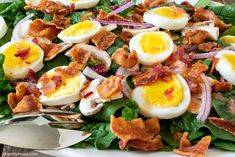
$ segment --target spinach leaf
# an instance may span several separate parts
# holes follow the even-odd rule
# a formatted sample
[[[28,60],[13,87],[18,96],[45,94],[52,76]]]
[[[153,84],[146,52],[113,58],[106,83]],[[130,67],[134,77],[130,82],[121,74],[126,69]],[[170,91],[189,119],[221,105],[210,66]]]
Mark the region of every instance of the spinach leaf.
[[[51,21],[52,21],[53,17],[53,15],[51,14],[46,14],[43,19],[43,20],[48,22]]]
[[[172,136],[171,129],[170,131],[169,125],[169,121],[165,120],[166,121],[162,122],[160,126],[161,126],[161,130],[160,132],[161,138],[165,144],[166,145],[168,145],[174,148],[178,147],[179,146],[179,142],[174,140]]]
[[[121,48],[126,44],[122,42],[120,38],[117,38],[114,43],[111,47],[109,47],[107,51],[110,56],[119,48]]]
[[[125,120],[129,121],[133,119],[138,117],[139,111],[139,109],[137,103],[133,100],[130,99],[126,104],[123,110],[122,109],[121,117],[125,118]]]
[[[111,3],[111,1],[109,0],[100,0],[98,4],[95,8],[98,13],[100,9],[102,9],[109,13],[109,12],[113,11],[110,9]]]
[[[233,3],[233,4],[221,6],[209,6],[208,9],[213,11],[216,15],[218,15],[220,19],[227,23],[232,23],[230,24],[235,25],[235,3]]]
[[[44,67],[38,72],[37,73],[37,77],[39,77],[46,72],[56,67],[61,66],[68,65],[70,63],[70,59],[62,54],[60,54],[53,59],[49,61],[45,62],[44,63]]]
[[[233,142],[222,140],[216,140],[212,142],[212,146],[213,145],[218,148],[230,151],[235,151],[235,143]]]
[[[72,24],[75,24],[81,21],[81,17],[85,15],[87,12],[88,11],[83,11],[81,12],[74,12],[71,14],[71,18]]]
[[[220,36],[223,37],[221,36],[231,35],[235,36],[235,26],[233,26],[223,32]]]
[[[212,1],[213,0],[200,0],[193,6],[196,7],[203,7],[203,8],[209,5]]]

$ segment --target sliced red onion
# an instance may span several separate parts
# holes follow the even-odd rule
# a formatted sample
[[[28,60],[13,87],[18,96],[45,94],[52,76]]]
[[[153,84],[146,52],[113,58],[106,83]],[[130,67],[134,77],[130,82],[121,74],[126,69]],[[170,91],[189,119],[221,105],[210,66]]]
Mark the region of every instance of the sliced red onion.
[[[127,9],[135,5],[135,3],[131,1],[121,6],[117,9],[111,12],[111,13],[116,14],[122,12],[122,11]]]
[[[202,79],[203,83],[200,84],[202,88],[202,102],[200,110],[198,116],[197,114],[197,118],[201,123],[205,123],[205,122],[207,119],[210,113],[212,107],[211,96],[211,92],[212,90],[210,80],[204,75],[206,74],[201,74],[200,76]]]
[[[141,23],[127,22],[113,21],[108,21],[104,20],[94,19],[96,21],[100,22],[102,24],[113,24],[126,26],[139,27],[137,26],[145,28],[153,27],[153,25],[148,23]]]
[[[139,71],[139,67],[140,69],[139,64],[137,64],[131,68],[128,69],[129,71],[134,72]]]
[[[207,53],[202,53],[198,54],[200,53],[196,54],[193,54],[193,58],[196,59],[200,59],[211,58],[215,57],[218,52],[219,51],[216,51]]]
[[[20,37],[18,32],[20,31],[21,24],[26,21],[30,19],[34,16],[34,13],[32,13],[28,15],[19,21],[14,28],[12,35],[11,41],[15,40],[19,40],[22,38]]]
[[[131,96],[132,90],[129,86],[126,80],[126,76],[122,81],[122,88],[123,86],[122,91],[125,97],[126,96],[128,98],[132,97]]]
[[[104,76],[100,75],[92,69],[91,68],[87,66],[83,71],[83,74],[90,78],[94,79],[98,79],[97,78],[101,80],[105,80],[106,78]]]
[[[130,75],[133,73],[126,68],[120,66],[117,70],[115,74],[117,76],[125,76],[125,77]]]

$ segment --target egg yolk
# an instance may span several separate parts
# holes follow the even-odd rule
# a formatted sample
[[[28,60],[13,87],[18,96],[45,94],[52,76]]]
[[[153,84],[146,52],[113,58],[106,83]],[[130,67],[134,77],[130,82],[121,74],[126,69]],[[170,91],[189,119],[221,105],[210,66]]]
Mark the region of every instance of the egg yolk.
[[[95,30],[96,26],[95,25],[92,21],[83,21],[85,22],[80,22],[76,24],[69,27],[63,31],[63,36],[75,36],[84,35],[94,30]]]
[[[234,42],[235,44],[235,36],[229,35],[225,36],[224,36],[220,38],[221,41],[229,45],[233,44]]]
[[[161,108],[175,107],[179,105],[183,98],[183,88],[181,83],[176,76],[172,76],[171,80],[167,82],[164,82],[164,81],[160,79],[153,84],[152,85],[144,86],[143,88],[143,92],[142,94],[145,101],[149,105]]]
[[[68,78],[64,78],[62,85],[52,93],[48,96],[46,97],[52,98],[68,95],[73,93],[78,90],[78,89],[80,86],[80,78],[77,74],[75,77]]]
[[[144,53],[155,55],[153,54],[161,54],[168,50],[169,44],[168,39],[160,33],[146,33],[148,34],[144,34],[141,38],[139,42],[140,46]]]
[[[235,69],[235,53],[233,54],[223,54],[223,59],[231,66],[234,71]]]
[[[36,61],[40,56],[40,49],[34,45],[28,42],[19,41],[21,42],[17,42],[13,44],[12,44],[5,49],[3,53],[5,57],[4,64],[6,66],[14,68],[21,67]],[[27,57],[28,58],[22,59],[20,57],[16,57],[15,55],[19,50],[23,50],[27,49],[30,48]]]
[[[77,2],[82,0],[68,0],[71,2]]]
[[[170,7],[161,7],[154,10],[154,13],[161,16],[166,17],[170,19],[178,19],[182,17],[183,17],[184,13],[184,12],[182,9],[178,8],[177,8],[174,6]]]

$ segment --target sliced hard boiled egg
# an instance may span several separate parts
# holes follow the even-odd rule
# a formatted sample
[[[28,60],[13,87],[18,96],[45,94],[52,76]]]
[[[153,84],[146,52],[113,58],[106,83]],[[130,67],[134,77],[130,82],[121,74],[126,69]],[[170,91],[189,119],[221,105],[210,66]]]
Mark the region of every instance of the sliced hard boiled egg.
[[[80,92],[83,87],[84,87],[84,83],[86,82],[86,77],[80,72],[78,72],[77,75],[76,75],[72,77],[65,77],[63,78],[63,82],[61,86],[57,88],[54,92],[49,95],[45,95],[42,91],[42,95],[39,98],[40,103],[47,106],[52,106],[68,104],[76,102],[80,100]],[[54,70],[57,68],[54,68],[46,73],[47,77],[52,77],[59,74]],[[38,81],[37,87],[41,90],[43,86],[43,82]],[[64,69],[68,67],[66,66],[56,67]]]
[[[3,17],[1,15],[0,17],[0,39],[4,37],[6,33],[8,28],[6,23]]]
[[[51,1],[59,2],[65,5],[74,5],[75,9],[75,10],[80,9],[87,9],[91,8],[95,6],[99,3],[99,0],[53,0]]]
[[[96,21],[84,21],[73,25],[62,31],[58,34],[58,36],[61,40],[65,42],[76,43],[85,43],[89,41],[102,27],[100,23]]]
[[[164,32],[156,31],[151,31],[153,32],[148,32],[140,33],[134,36],[130,41],[129,46],[131,51],[136,51],[138,55],[139,62],[144,65],[151,65],[165,61],[172,53],[174,48],[174,45],[172,40],[168,34]]]
[[[234,85],[235,85],[235,51],[225,50],[221,50],[223,51],[218,52],[218,54],[214,57],[219,59],[217,65],[216,63],[216,67],[215,67],[217,71],[221,74],[223,78]]]
[[[41,2],[43,0],[25,0],[25,3],[28,5],[34,6],[38,6]]]
[[[32,42],[26,41],[15,41],[13,42],[9,42],[4,45],[0,48],[0,53],[4,54],[5,58],[3,65],[4,72],[7,78],[11,80],[23,79],[27,77],[27,76],[29,69],[32,69],[34,72],[38,72],[43,66],[43,61],[44,53],[42,49],[38,46]]]
[[[218,38],[224,43],[231,46],[235,49],[235,36],[231,35],[228,35]]]
[[[155,8],[144,13],[143,20],[144,18],[144,22],[150,23],[154,25],[163,29],[174,30],[179,30],[183,28],[187,25],[189,19],[189,15],[181,8],[178,8],[174,6],[170,7],[163,7]]]
[[[187,109],[190,103],[191,97],[189,88],[186,82],[181,75],[177,74],[176,75],[172,75],[170,80],[167,82],[160,79],[155,82],[155,83],[151,85],[141,86],[135,88],[132,93],[132,99],[134,99],[137,103],[138,104],[140,109],[140,113],[144,116],[149,118],[152,117],[157,117],[161,119],[171,119],[179,116],[183,114]]]

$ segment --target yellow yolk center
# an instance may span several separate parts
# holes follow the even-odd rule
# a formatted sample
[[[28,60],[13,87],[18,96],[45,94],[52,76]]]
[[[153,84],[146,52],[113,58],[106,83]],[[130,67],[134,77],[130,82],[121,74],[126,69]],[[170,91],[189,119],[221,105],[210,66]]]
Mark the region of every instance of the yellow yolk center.
[[[176,76],[172,76],[172,79],[170,80],[171,81],[165,82],[160,79],[153,84],[148,86],[144,86],[143,89],[143,97],[144,99],[148,104],[149,105],[161,108],[175,107],[179,105],[183,98],[183,88],[181,83]]]
[[[225,43],[229,45],[234,44],[235,44],[235,36],[229,35],[227,35],[222,37],[221,36],[220,40]]]
[[[76,77],[68,78],[63,78],[63,82],[61,86],[58,89],[48,96],[46,97],[52,98],[68,95],[73,93],[79,89],[80,85],[80,79],[79,75],[74,76]]]
[[[177,8],[174,6],[172,7],[161,7],[154,10],[154,13],[161,16],[171,19],[179,19],[179,18],[183,17],[184,13],[185,12],[181,10],[183,9]]]
[[[68,0],[71,2],[77,2],[82,0]]]
[[[234,71],[235,69],[235,53],[233,54],[223,54],[223,59],[231,66]]]
[[[94,30],[95,30],[96,26],[95,25],[92,21],[83,21],[85,22],[80,22],[76,24],[69,27],[63,31],[63,36],[75,36],[84,35]]]
[[[9,46],[5,49],[3,53],[5,57],[4,64],[6,66],[15,68],[24,66],[31,63],[36,61],[40,56],[40,52],[39,48],[34,45],[27,42],[20,41],[20,42],[15,43]],[[20,57],[16,57],[15,54],[17,54],[18,51],[27,49],[30,48],[27,57],[28,58],[22,59]]]
[[[168,49],[169,45],[168,39],[160,33],[147,33],[149,34],[144,34],[141,38],[139,42],[140,46],[144,53],[151,54],[161,54],[163,53]]]

